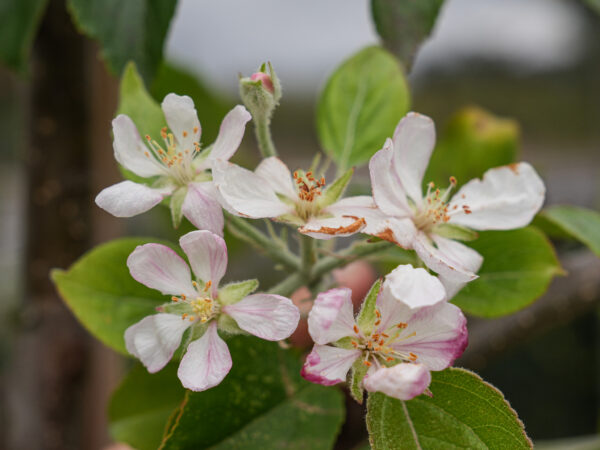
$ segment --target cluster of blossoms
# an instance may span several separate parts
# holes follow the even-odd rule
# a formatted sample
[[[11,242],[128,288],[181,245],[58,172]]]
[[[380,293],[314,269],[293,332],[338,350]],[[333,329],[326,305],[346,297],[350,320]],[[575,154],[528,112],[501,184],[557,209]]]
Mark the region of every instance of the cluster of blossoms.
[[[145,184],[125,181],[101,191],[95,202],[115,216],[128,217],[144,212],[170,196],[170,208],[176,226],[184,215],[199,229],[183,236],[179,242],[190,266],[173,250],[157,243],[140,246],[128,258],[130,273],[136,280],[171,297],[156,313],[131,326],[125,333],[126,348],[153,373],[164,367],[184,340],[184,351],[177,374],[185,387],[199,392],[219,384],[233,365],[227,346],[217,331],[228,334],[248,333],[272,341],[286,339],[295,331],[301,314],[288,297],[272,294],[253,294],[259,283],[253,280],[218,287],[227,267],[227,250],[222,236],[224,222],[223,209],[236,216],[252,219],[267,218],[297,227],[299,233],[318,239],[362,233],[390,241],[405,249],[412,250],[435,276],[423,268],[401,265],[372,287],[355,319],[349,288],[335,288],[317,295],[308,317],[309,332],[315,344],[304,365],[301,374],[310,381],[330,385],[346,381],[349,372],[355,398],[362,402],[362,390],[379,391],[403,401],[427,392],[432,372],[448,368],[467,346],[466,320],[459,308],[447,302],[464,284],[476,278],[482,262],[481,254],[457,241],[474,230],[503,230],[527,226],[544,201],[545,186],[530,164],[522,163],[487,170],[482,179],[471,180],[451,195],[457,183],[453,177],[445,190],[429,184],[423,194],[423,176],[436,141],[432,119],[410,112],[369,162],[372,195],[343,197],[343,193],[352,176],[352,169],[329,185],[311,171],[291,171],[277,156],[266,157],[253,172],[229,162],[242,140],[246,123],[253,117],[258,122],[256,108],[264,96],[274,106],[280,97],[280,85],[271,75],[261,73],[244,80],[253,100],[246,102],[253,116],[240,104],[225,116],[216,143],[201,151],[200,124],[191,98],[169,94],[161,104],[169,127],[161,130],[162,145],[148,137],[145,145],[131,119],[121,114],[113,122],[115,159],[127,169],[147,180]],[[269,122],[270,112],[259,119]]]

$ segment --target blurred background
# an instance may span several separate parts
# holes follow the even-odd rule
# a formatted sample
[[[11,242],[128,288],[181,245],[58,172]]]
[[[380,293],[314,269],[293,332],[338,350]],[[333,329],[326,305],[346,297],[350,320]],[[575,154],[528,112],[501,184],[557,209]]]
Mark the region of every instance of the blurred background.
[[[111,444],[106,425],[106,403],[129,363],[87,335],[61,301],[47,275],[52,267],[66,268],[85,251],[99,243],[123,235],[170,236],[169,211],[156,209],[135,219],[117,220],[95,206],[93,199],[100,190],[121,178],[112,154],[110,125],[118,103],[118,76],[109,72],[100,58],[98,45],[76,31],[62,1],[50,1],[35,36],[31,61],[23,76],[0,68],[0,374],[1,388],[0,447],[12,449],[99,449]],[[476,105],[498,116],[516,119],[520,130],[520,158],[533,163],[548,184],[547,204],[574,204],[600,210],[600,10],[577,0],[446,0],[430,39],[422,47],[409,74],[414,110],[431,116],[440,131],[458,108]],[[307,163],[319,149],[315,128],[315,106],[321,87],[335,67],[364,46],[378,42],[368,0],[340,0],[292,2],[257,0],[252,2],[180,0],[168,33],[163,62],[149,89],[159,102],[170,91],[194,96],[207,143],[213,141],[224,113],[238,101],[237,74],[251,75],[265,59],[272,62],[282,82],[284,95],[273,122],[274,141],[291,168]],[[600,406],[600,265],[598,259],[575,243],[562,243],[556,248],[569,276],[556,279],[545,297],[517,315],[491,321],[470,319],[471,346],[457,365],[472,368],[502,391],[523,420],[532,439],[549,448],[567,448],[575,437],[577,448],[600,448],[600,442],[590,437],[598,433]],[[267,260],[234,242],[237,263],[228,274],[232,278],[256,276],[273,281]],[[344,430],[349,439],[338,444],[341,449],[364,438],[360,408]],[[259,157],[249,128],[236,161],[253,166]],[[358,172],[357,179],[368,184],[368,173]]]

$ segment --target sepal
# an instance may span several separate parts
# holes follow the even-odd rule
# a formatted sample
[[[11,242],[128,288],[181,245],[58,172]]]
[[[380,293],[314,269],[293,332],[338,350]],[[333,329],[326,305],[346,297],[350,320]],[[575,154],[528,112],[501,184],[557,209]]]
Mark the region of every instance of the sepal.
[[[462,241],[472,241],[478,238],[479,234],[475,231],[461,226],[449,223],[443,223],[435,226],[432,231],[434,234],[450,239]]]
[[[259,283],[257,279],[252,279],[240,282],[231,283],[219,289],[218,298],[222,305],[230,305],[236,303],[256,291],[259,286]]]
[[[327,187],[318,201],[321,208],[325,207],[334,203],[341,198],[347,186],[351,180],[354,173],[354,168],[351,168],[335,180],[332,184]]]
[[[361,309],[356,319],[358,326],[366,335],[370,335],[374,329],[374,324],[376,321],[376,304],[377,298],[381,289],[382,280],[378,279],[371,287],[363,302]]]
[[[352,397],[360,404],[362,404],[364,399],[364,390],[362,382],[367,373],[369,367],[363,364],[363,360],[359,358],[354,363],[351,370],[350,381],[349,380],[350,388],[350,393]]]
[[[172,221],[174,228],[178,228],[181,223],[183,215],[182,211],[182,207],[188,190],[186,185],[186,187],[181,187],[174,192],[171,197],[169,206],[170,206]]]

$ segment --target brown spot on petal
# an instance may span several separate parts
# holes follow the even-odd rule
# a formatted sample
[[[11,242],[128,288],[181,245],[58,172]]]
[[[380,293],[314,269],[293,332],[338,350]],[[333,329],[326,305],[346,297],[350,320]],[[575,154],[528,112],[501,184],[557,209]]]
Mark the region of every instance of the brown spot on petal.
[[[376,237],[378,237],[389,242],[399,245],[395,240],[393,231],[388,228],[377,234],[376,233]]]
[[[519,175],[519,163],[511,163],[506,166],[517,175]]]
[[[309,230],[304,227],[302,227],[298,230],[302,233],[320,233],[332,235],[344,234],[348,234],[357,232],[366,226],[366,222],[364,218],[360,218],[352,216],[343,216],[351,218],[355,220],[353,223],[345,227],[322,227],[317,230]]]

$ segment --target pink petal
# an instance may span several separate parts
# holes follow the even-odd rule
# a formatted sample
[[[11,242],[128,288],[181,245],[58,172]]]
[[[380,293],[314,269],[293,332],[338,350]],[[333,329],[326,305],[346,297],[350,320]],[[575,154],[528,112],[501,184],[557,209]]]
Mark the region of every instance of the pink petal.
[[[193,297],[197,294],[191,283],[191,275],[189,267],[183,259],[173,250],[163,245],[151,243],[139,246],[130,254],[127,260],[127,265],[133,278],[139,282],[150,288],[155,289],[166,295],[184,295]]]
[[[316,298],[308,318],[308,325],[309,333],[316,344],[325,344],[334,342],[344,337],[357,335],[354,330],[355,322],[353,314],[352,291],[347,288],[336,288],[319,294]]]
[[[457,210],[457,213],[451,216],[450,222],[478,230],[505,230],[523,227],[529,224],[544,202],[545,188],[543,181],[531,166],[527,163],[522,162],[488,170],[484,175],[482,180],[474,179],[465,184],[452,199],[449,205],[449,211]],[[467,205],[468,215],[462,205]]]
[[[430,159],[436,140],[435,126],[432,120],[428,117],[411,111],[402,119],[395,130],[393,139],[394,145],[394,166],[400,178],[403,187],[408,196],[419,206],[422,202],[422,180]]]
[[[184,331],[190,326],[190,322],[182,319],[180,316],[171,314],[157,314],[146,317],[137,323],[129,327],[125,333],[125,340],[127,351],[140,360],[150,373],[154,373],[162,369],[171,359],[175,351],[179,346]]]
[[[212,295],[216,296],[219,284],[226,271],[228,260],[227,249],[225,241],[219,236],[205,230],[199,230],[188,233],[181,237],[179,242],[181,247],[187,256],[193,271],[196,276],[205,283],[211,280],[212,286]]]
[[[454,305],[446,302],[442,302],[433,306],[422,308],[417,311],[406,321],[408,325],[404,332],[407,336],[415,332],[414,336],[406,338],[392,345],[393,349],[406,354],[412,351],[417,357],[416,362],[424,365],[430,370],[442,370],[448,367],[462,354],[468,343],[468,334],[466,326],[466,320],[460,309]]]
[[[182,359],[178,371],[178,376],[184,387],[193,391],[203,391],[219,384],[224,378],[230,370],[232,366],[232,360],[227,345],[218,335],[216,322],[212,321],[209,325],[204,335],[200,338],[190,343],[185,354]]]
[[[402,363],[389,368],[383,367],[370,374],[363,380],[363,384],[366,390],[370,392],[381,392],[388,396],[404,401],[409,400],[423,393],[431,383],[431,375],[428,369],[424,365]]]
[[[223,306],[222,311],[232,317],[237,323],[240,328],[260,338],[272,341],[276,341],[288,338],[295,330],[298,324],[300,316],[298,308],[288,298],[277,295],[259,293],[249,296],[234,304]]]
[[[269,218],[291,213],[294,213],[294,208],[282,202],[270,185],[265,182],[263,178],[250,171],[239,166],[221,161],[213,163],[213,177],[214,183],[230,210],[243,217],[256,218]]]
[[[173,189],[172,187],[156,189],[126,180],[104,189],[97,195],[95,201],[98,206],[116,217],[131,217],[140,214],[149,210],[161,202],[166,196],[170,195]]]
[[[269,157],[264,159],[257,167],[254,173],[264,179],[267,184],[277,193],[287,197],[294,202],[298,197],[296,190],[292,181],[292,176],[288,167],[277,157]]]
[[[188,186],[188,191],[183,203],[182,208],[183,215],[197,228],[201,230],[208,230],[220,236],[223,236],[224,219],[221,205],[217,199],[219,195],[212,182],[200,182],[198,183],[190,183]]]
[[[163,111],[169,128],[173,134],[175,139],[179,146],[180,151],[189,150],[191,153],[194,149],[194,143],[200,143],[201,128],[193,100],[188,96],[180,96],[170,92],[164,99],[161,105]]]
[[[237,150],[241,142],[244,135],[246,123],[252,118],[249,112],[241,105],[237,105],[226,115],[221,124],[218,136],[209,155],[209,160],[229,160]]]
[[[361,356],[361,350],[351,350],[329,346],[315,345],[310,353],[307,357],[301,372],[302,377],[311,382],[328,386],[346,381],[347,374],[355,360]]]
[[[433,236],[433,239],[437,246],[438,250],[445,254],[450,255],[453,260],[460,261],[463,268],[473,273],[477,273],[481,266],[483,261],[483,257],[479,253],[467,246],[452,240],[438,236]],[[466,283],[454,281],[443,276],[439,276],[440,280],[445,287],[447,300],[453,298]]]
[[[148,149],[143,142],[135,125],[128,116],[121,114],[112,121],[114,139],[113,146],[115,158],[125,168],[142,177],[150,177],[166,173],[157,161],[151,157],[146,156]]]
[[[388,139],[383,148],[372,157],[369,163],[370,176],[374,201],[381,210],[381,211],[390,216],[405,217],[412,215],[412,211],[408,203],[405,191],[393,162],[394,154],[394,148],[392,140]]]

